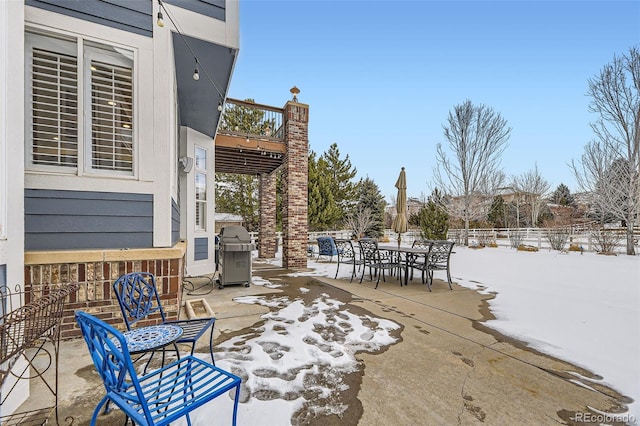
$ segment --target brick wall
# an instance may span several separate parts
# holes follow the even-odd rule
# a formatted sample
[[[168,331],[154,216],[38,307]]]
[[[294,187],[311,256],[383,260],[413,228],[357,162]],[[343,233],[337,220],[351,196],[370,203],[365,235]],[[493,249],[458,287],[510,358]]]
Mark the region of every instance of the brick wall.
[[[78,290],[69,296],[65,308],[61,329],[61,339],[77,337],[81,334],[75,322],[74,314],[76,310],[85,311],[122,330],[125,326],[116,297],[113,293],[112,284],[122,274],[139,271],[150,272],[156,276],[157,287],[167,319],[178,319],[181,303],[181,286],[183,275],[184,253],[180,257],[140,259],[143,250],[132,250],[132,260],[123,259],[98,261],[82,259],[84,254],[78,250],[78,261],[67,261],[56,263],[33,263],[25,264],[25,290],[30,291],[37,295],[41,288],[72,282],[78,283]],[[148,250],[149,254],[161,254],[162,250]],[[157,323],[160,315],[145,324]],[[176,256],[176,250],[172,250],[171,254]],[[66,258],[73,257],[67,253]]]
[[[262,174],[260,177],[259,197],[260,213],[260,226],[258,238],[260,243],[258,249],[258,258],[274,258],[276,251],[276,171],[269,174]]]
[[[287,145],[287,153],[284,160],[283,177],[284,190],[283,199],[283,236],[282,263],[284,268],[307,268],[308,216],[308,119],[309,109],[308,105],[292,102],[288,102],[285,106],[285,141]]]

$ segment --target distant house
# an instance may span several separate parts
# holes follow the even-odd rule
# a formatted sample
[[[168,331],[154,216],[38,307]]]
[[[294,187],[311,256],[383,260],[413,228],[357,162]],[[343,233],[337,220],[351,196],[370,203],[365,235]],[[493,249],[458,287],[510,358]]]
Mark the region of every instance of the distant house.
[[[235,225],[236,226],[243,226],[243,220],[242,216],[232,214],[228,213],[215,213],[215,224],[216,234],[219,234],[222,227]]]

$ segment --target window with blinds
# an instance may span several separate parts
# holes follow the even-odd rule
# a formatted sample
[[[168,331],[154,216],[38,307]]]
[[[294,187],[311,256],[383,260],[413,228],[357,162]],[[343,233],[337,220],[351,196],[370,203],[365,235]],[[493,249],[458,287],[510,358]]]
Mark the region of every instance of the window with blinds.
[[[125,49],[80,39],[76,40],[53,37],[42,34],[27,33],[26,37],[28,86],[26,114],[30,121],[30,131],[28,135],[28,168],[53,170],[76,169],[85,173],[102,173],[132,175],[134,171],[134,117],[133,52]],[[83,123],[84,134],[80,133],[79,123]],[[78,60],[78,51],[82,51],[83,60]]]
[[[78,151],[78,128],[77,61],[74,56],[34,47],[32,51],[31,66],[32,91],[31,96],[32,138],[32,160],[33,164],[69,167],[77,167]]]
[[[207,217],[206,213],[207,209],[207,157],[207,151],[200,147],[196,147],[195,150],[195,231],[206,231]]]
[[[122,171],[133,171],[133,134],[132,121],[133,99],[132,68],[114,65],[93,60],[91,64],[91,137],[92,141],[91,160],[91,166],[95,169]]]

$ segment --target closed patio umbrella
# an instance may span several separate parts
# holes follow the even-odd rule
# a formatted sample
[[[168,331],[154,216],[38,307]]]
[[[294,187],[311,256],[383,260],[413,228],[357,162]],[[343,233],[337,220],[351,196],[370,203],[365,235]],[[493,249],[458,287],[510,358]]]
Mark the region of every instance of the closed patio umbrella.
[[[398,191],[397,194],[396,206],[397,214],[392,224],[392,228],[394,232],[398,233],[398,246],[400,246],[401,240],[401,233],[408,231],[407,206],[407,198],[406,191],[407,187],[406,180],[405,168],[402,166],[400,174],[395,185]]]

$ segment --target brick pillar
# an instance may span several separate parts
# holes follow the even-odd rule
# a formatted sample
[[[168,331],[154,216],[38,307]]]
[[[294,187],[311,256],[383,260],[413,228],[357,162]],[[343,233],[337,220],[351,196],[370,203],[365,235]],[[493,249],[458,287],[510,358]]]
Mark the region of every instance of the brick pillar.
[[[290,90],[293,95],[293,100],[288,102],[285,106],[285,142],[287,146],[283,170],[283,235],[282,264],[284,268],[307,268],[308,216],[308,125],[309,105],[298,103],[296,95],[300,91],[295,87]]]
[[[276,171],[269,174],[261,174],[259,188],[259,202],[260,208],[259,217],[260,225],[258,238],[259,238],[258,258],[274,258],[276,251]]]

